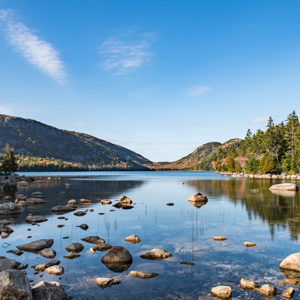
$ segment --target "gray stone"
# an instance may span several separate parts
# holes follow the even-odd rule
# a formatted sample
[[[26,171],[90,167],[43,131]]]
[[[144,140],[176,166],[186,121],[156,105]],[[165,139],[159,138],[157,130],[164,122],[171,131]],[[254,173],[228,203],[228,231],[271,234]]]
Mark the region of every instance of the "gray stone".
[[[190,202],[205,202],[205,204],[208,200],[206,196],[201,194],[202,193],[195,193],[195,194],[191,196],[188,200]]]
[[[158,273],[145,272],[135,271],[131,271],[130,270],[129,275],[133,277],[138,277],[143,279],[147,279],[155,277],[159,275]]]
[[[282,183],[280,184],[276,184],[271,186],[270,189],[271,190],[289,191],[296,191],[298,190],[298,186],[297,188],[296,184],[292,183]]]
[[[240,285],[242,289],[254,290],[258,287],[258,283],[250,280],[242,279],[241,278]]]
[[[53,239],[41,239],[30,243],[24,244],[23,244],[16,247],[20,250],[31,252],[37,252],[46,248],[51,248],[54,242]]]
[[[60,261],[56,259],[54,260],[46,261],[46,262],[35,265],[34,268],[37,271],[43,271],[47,268],[55,265],[59,265],[60,263]]]
[[[82,241],[84,241],[88,243],[97,244],[105,243],[105,240],[101,238],[98,236],[89,236],[87,237],[82,239]]]
[[[132,263],[132,257],[128,250],[125,248],[121,246],[116,246],[111,249],[102,257],[101,261],[104,263],[117,263],[115,264],[122,263]]]
[[[172,255],[172,254],[162,249],[153,249],[148,251],[147,251],[142,254],[141,253],[141,257],[145,259],[156,260],[160,260],[165,259],[173,256]]]
[[[69,252],[81,252],[84,248],[84,246],[80,243],[72,243],[68,245],[65,249]]]
[[[0,272],[0,299],[15,300],[31,300],[32,298],[30,283],[24,272],[23,272],[19,270],[15,270],[9,269],[11,270],[7,270]]]
[[[211,294],[214,296],[218,297],[222,299],[229,299],[231,297],[232,291],[230,287],[228,286],[216,286],[218,287],[213,287],[211,290]]]
[[[21,211],[19,207],[13,202],[6,202],[8,203],[4,203],[0,204],[0,215],[2,214],[7,215],[12,214],[16,214],[21,213]]]
[[[121,281],[111,278],[94,278],[93,280],[96,284],[102,288],[104,288],[109,287],[113,285],[121,283],[119,282]]]
[[[52,248],[46,248],[40,251],[39,252],[40,255],[46,258],[54,258],[56,255],[55,249],[54,251]]]
[[[280,268],[284,270],[291,271],[300,272],[300,251],[299,253],[295,253],[290,255],[283,260],[280,265]]]
[[[61,283],[55,282],[42,281],[32,287],[32,290],[33,300],[67,300],[67,296],[64,290],[60,284]]]
[[[275,296],[276,294],[276,288],[269,284],[266,284],[264,285],[260,288],[258,290],[261,295],[269,297],[267,296]]]
[[[80,255],[78,252],[69,252],[63,257],[69,259],[73,259],[81,256]]]
[[[20,263],[14,260],[6,258],[7,257],[0,256],[0,272],[8,269],[17,269],[20,265]]]
[[[46,272],[49,274],[58,275],[62,275],[64,272],[64,268],[58,265],[54,265],[54,266],[49,267],[45,269],[45,273]]]
[[[25,219],[26,222],[31,223],[35,223],[44,222],[48,220],[45,216],[35,215],[29,214],[31,215],[28,215]]]
[[[54,207],[50,210],[54,213],[64,213],[74,211],[76,208],[72,205],[58,205]]]

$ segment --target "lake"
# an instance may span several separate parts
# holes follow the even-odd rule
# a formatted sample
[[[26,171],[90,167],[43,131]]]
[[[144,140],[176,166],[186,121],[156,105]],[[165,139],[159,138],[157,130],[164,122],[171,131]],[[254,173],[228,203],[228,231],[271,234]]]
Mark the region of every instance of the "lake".
[[[299,236],[300,230],[300,192],[275,194],[268,190],[271,185],[283,181],[266,179],[235,179],[211,172],[169,172],[107,172],[25,173],[34,176],[63,176],[59,178],[35,182],[25,187],[19,187],[18,192],[28,196],[35,191],[44,192],[46,204],[27,208],[13,220],[13,232],[8,239],[1,240],[1,255],[30,265],[25,271],[34,284],[42,280],[57,281],[61,283],[68,295],[77,299],[211,299],[210,288],[219,285],[229,285],[233,292],[233,298],[244,299],[263,299],[259,292],[243,291],[239,285],[241,278],[255,280],[260,284],[269,283],[276,286],[280,292],[287,287],[279,284],[285,278],[279,268],[280,262],[287,256],[300,250]],[[53,248],[57,253],[56,258],[60,260],[65,271],[62,276],[51,275],[44,272],[35,274],[31,266],[48,260],[36,254],[25,252],[19,257],[5,252],[21,244],[36,240],[42,238],[54,238]],[[108,243],[125,247],[133,257],[132,266],[122,272],[114,272],[106,267],[100,260],[105,252],[90,253],[91,244],[81,241],[85,236],[98,235]],[[94,203],[79,209],[95,209],[80,218],[71,212],[64,215],[68,220],[60,219],[49,211],[53,206],[66,204],[68,199],[88,198]],[[140,253],[154,248],[165,249],[174,255],[170,258],[159,261],[146,260],[140,257]],[[135,202],[133,209],[125,210],[99,203],[99,199],[109,199],[114,203],[123,193]],[[62,258],[67,252],[64,247],[73,242],[81,242],[84,246],[81,256],[72,260]],[[120,284],[104,289],[100,288],[91,280],[96,277],[111,277],[121,280]],[[186,200],[197,191],[208,196],[208,203],[199,208],[192,205]],[[23,222],[28,213],[47,216],[48,221],[34,226]],[[131,270],[160,273],[157,277],[146,279],[135,278],[128,275]],[[141,242],[134,244],[127,243],[124,238],[135,233],[141,238]],[[226,236],[228,240],[220,242],[212,240],[214,236]],[[246,241],[256,243],[256,247],[246,248],[242,244]],[[89,227],[86,231],[76,226],[86,223]],[[177,261],[190,261],[195,265],[182,265]],[[300,297],[300,289],[295,287],[295,298]],[[175,206],[166,206],[167,202],[172,202]],[[65,225],[59,229],[58,224]],[[11,194],[16,191],[6,191]]]

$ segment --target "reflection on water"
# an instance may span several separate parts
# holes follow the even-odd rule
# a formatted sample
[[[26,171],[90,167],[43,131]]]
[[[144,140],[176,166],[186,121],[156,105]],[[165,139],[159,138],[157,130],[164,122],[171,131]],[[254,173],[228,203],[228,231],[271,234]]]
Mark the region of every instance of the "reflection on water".
[[[195,299],[209,295],[211,287],[218,285],[228,285],[232,287],[234,296],[243,299],[262,299],[258,292],[242,291],[239,286],[240,279],[245,278],[255,280],[260,283],[272,283],[282,292],[285,286],[280,286],[279,282],[285,279],[278,267],[283,258],[292,253],[299,252],[298,236],[300,232],[300,193],[292,194],[274,194],[269,191],[272,180],[250,179],[231,179],[209,172],[103,172],[98,177],[82,178],[66,178],[59,180],[51,180],[20,188],[18,192],[28,195],[37,190],[45,194],[46,204],[25,208],[22,214],[15,219],[12,227],[15,231],[7,240],[1,240],[1,255],[15,259],[30,266],[47,260],[37,254],[25,253],[19,258],[5,251],[15,249],[16,245],[41,238],[54,238],[54,247],[65,271],[60,280],[57,276],[43,273],[35,275],[33,269],[27,268],[28,277],[36,283],[42,280],[60,281],[69,296],[79,299],[119,299],[124,296],[128,299]],[[104,239],[108,244],[124,246],[133,256],[133,263],[125,268],[106,266],[100,261],[105,252],[90,253],[89,249],[92,245],[82,241],[86,237],[96,235]],[[93,204],[80,209],[93,208],[81,217],[74,216],[72,212],[65,214],[66,220],[50,213],[51,207],[60,204],[66,204],[68,200],[84,198],[92,200]],[[171,258],[161,261],[146,261],[140,257],[140,253],[154,248],[161,248],[173,254]],[[66,253],[65,247],[72,242],[81,242],[84,246],[81,256],[72,260],[62,258]],[[103,290],[91,280],[95,277],[114,277],[122,283]],[[122,193],[134,200],[133,208],[129,210],[120,209],[112,206]],[[24,217],[30,213],[48,216],[48,221],[35,226],[24,224]],[[208,196],[208,202],[200,207],[194,206],[186,200],[195,192],[200,192]],[[128,276],[130,270],[160,273],[157,277],[144,280]],[[141,239],[141,243],[133,244],[125,242],[124,237],[137,234]],[[216,235],[228,237],[227,241],[217,242],[212,239]],[[112,200],[112,205],[100,205],[99,198]],[[257,247],[247,248],[242,245],[245,241],[257,243]],[[179,260],[192,262],[196,265],[178,264]],[[86,223],[89,227],[86,231],[77,226]],[[300,290],[296,289],[295,298],[299,297]],[[175,206],[167,206],[167,202],[173,202]],[[65,225],[59,228],[58,224]]]

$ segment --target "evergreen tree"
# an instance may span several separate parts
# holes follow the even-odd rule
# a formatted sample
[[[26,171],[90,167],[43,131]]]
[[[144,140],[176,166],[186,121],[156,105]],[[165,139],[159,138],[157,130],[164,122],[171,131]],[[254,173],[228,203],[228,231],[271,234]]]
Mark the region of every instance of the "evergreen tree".
[[[7,175],[17,171],[18,167],[14,151],[14,148],[10,148],[9,144],[6,144],[3,150],[3,153],[1,158],[0,167],[0,171]]]

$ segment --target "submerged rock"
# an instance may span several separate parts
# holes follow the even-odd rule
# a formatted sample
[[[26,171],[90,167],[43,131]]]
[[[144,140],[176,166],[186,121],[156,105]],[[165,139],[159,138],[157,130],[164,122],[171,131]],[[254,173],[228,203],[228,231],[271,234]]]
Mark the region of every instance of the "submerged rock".
[[[55,249],[54,251],[52,248],[46,248],[40,251],[39,252],[40,255],[46,258],[54,258],[56,255]]]
[[[45,273],[46,272],[50,274],[56,275],[60,275],[64,273],[64,268],[58,265],[54,265],[54,266],[49,267],[45,269]]]
[[[56,259],[54,260],[46,261],[46,262],[38,264],[34,266],[33,266],[36,271],[44,271],[45,269],[55,265],[59,265],[60,263],[60,261]]]
[[[137,243],[141,241],[141,239],[136,235],[133,235],[126,237],[124,240],[130,243]]]
[[[77,211],[73,213],[75,214],[73,215],[78,216],[83,216],[87,213],[83,211]]]
[[[20,250],[31,252],[37,252],[46,248],[51,248],[54,242],[53,239],[41,239],[30,243],[24,244],[17,246],[16,247]]]
[[[112,248],[113,246],[109,244],[102,243],[100,244],[96,244],[94,248],[92,248],[96,251],[106,251]]]
[[[293,183],[283,183],[279,184],[276,184],[271,186],[270,189],[271,190],[289,191],[297,191],[298,189],[297,185]]]
[[[88,243],[96,244],[100,244],[105,243],[105,240],[101,238],[98,236],[89,236],[82,239],[82,241],[84,241]]]
[[[129,275],[133,277],[138,277],[143,279],[147,279],[155,277],[159,275],[158,273],[144,272],[135,271],[131,271],[130,270]]]
[[[266,284],[264,285],[260,288],[258,290],[261,295],[266,296],[275,296],[276,294],[276,288],[269,284]]]
[[[72,205],[58,205],[54,207],[50,210],[54,213],[64,213],[74,211],[76,208]]]
[[[112,278],[94,278],[93,280],[96,284],[102,288],[111,287],[109,286],[115,285],[120,283],[120,281]]]
[[[81,252],[84,248],[84,246],[80,243],[72,243],[68,245],[65,249],[69,252]]]
[[[240,285],[242,289],[254,290],[258,287],[258,283],[250,280],[242,279],[241,278]]]
[[[20,265],[20,263],[12,259],[9,259],[3,256],[0,256],[0,272],[8,269],[17,269]]]
[[[141,253],[141,257],[145,259],[156,260],[162,260],[167,258],[172,257],[172,254],[162,249],[154,249],[147,251],[142,254]]]
[[[283,260],[280,265],[280,268],[284,270],[291,271],[300,272],[300,253],[295,253],[290,255]],[[299,276],[300,278],[300,273]]]
[[[81,256],[80,255],[78,252],[69,252],[63,257],[69,259],[73,259]]]
[[[211,294],[214,296],[218,297],[222,299],[229,299],[231,296],[232,292],[231,287],[227,286],[216,286],[218,287],[213,287],[211,290]]]
[[[194,266],[195,264],[195,263],[187,261],[179,261],[179,264],[190,265]]]
[[[42,281],[32,287],[32,290],[33,300],[67,300],[67,296],[64,290],[60,284],[60,283],[52,281],[53,282],[44,281]]]
[[[45,216],[35,215],[29,214],[25,219],[26,222],[31,223],[35,223],[44,222],[48,220]]]
[[[32,300],[32,296],[30,283],[24,272],[23,272],[19,270],[15,270],[9,269],[11,270],[7,270],[0,272],[0,299],[5,299],[10,300],[14,299],[27,300]]]

